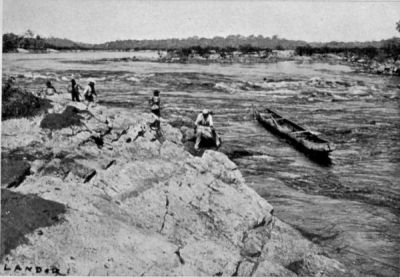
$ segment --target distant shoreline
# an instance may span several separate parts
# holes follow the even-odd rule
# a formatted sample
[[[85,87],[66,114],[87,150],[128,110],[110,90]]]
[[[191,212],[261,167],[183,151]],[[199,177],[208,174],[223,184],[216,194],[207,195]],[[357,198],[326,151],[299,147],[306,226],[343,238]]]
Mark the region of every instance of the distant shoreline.
[[[308,55],[298,55],[292,50],[275,50],[267,55],[261,51],[259,52],[245,54],[238,51],[229,57],[222,57],[217,53],[213,53],[207,57],[203,57],[198,55],[182,56],[178,54],[164,51],[164,55],[157,58],[140,57],[140,56],[113,58],[106,58],[94,60],[82,61],[76,60],[64,62],[67,63],[101,64],[109,62],[152,62],[182,64],[213,64],[217,63],[222,64],[266,64],[287,61],[310,62],[323,62],[340,64],[352,67],[357,71],[361,73],[365,73],[381,75],[396,76],[400,76],[400,62],[390,58],[385,59],[379,62],[375,59],[369,59],[365,57],[361,57],[354,55],[318,54]],[[124,52],[133,54],[135,53],[152,52],[156,53],[161,51],[153,50],[125,51],[102,50],[67,50],[55,52],[31,52],[28,54],[45,54],[98,52]],[[25,53],[16,53],[20,55]]]
[[[275,63],[285,61],[312,62],[323,62],[334,63],[351,66],[357,71],[363,73],[393,76],[400,76],[400,60],[396,60],[392,58],[386,58],[381,61],[377,61],[376,59],[349,54],[339,53],[341,54],[323,54],[299,55],[293,50],[277,50],[267,51],[263,50],[246,53],[239,51],[234,51],[230,53],[216,51],[212,50],[204,56],[197,53],[183,54],[179,50],[167,51],[153,50],[149,49],[145,50],[128,50],[64,50],[46,49],[46,51],[38,50],[28,50],[20,52],[8,52],[2,54],[51,54],[74,53],[115,52],[124,52],[134,55],[134,53],[158,53],[158,57],[151,58],[147,57],[136,56],[113,58],[106,58],[94,60],[82,61],[78,60],[64,61],[68,63],[99,64],[110,62],[150,62],[188,64],[213,64],[217,63],[222,64],[250,64]]]

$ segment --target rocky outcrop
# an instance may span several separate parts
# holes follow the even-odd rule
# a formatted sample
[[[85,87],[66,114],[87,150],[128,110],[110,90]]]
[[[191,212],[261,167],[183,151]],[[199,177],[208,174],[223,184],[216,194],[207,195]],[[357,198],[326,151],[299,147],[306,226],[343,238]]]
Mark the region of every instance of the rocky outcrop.
[[[222,153],[208,150],[200,157],[193,156],[184,149],[181,132],[162,121],[162,135],[151,128],[155,119],[151,114],[139,114],[126,109],[96,107],[87,112],[78,104],[74,104],[80,122],[72,128],[54,128],[50,132],[40,127],[43,118],[3,121],[3,132],[11,136],[3,137],[2,152],[25,156],[31,166],[31,174],[11,192],[22,196],[34,194],[38,201],[44,201],[60,207],[58,221],[35,225],[10,247],[3,257],[0,269],[2,273],[13,274],[17,265],[47,267],[68,275],[154,275],[309,276],[337,276],[346,274],[345,268],[338,262],[322,255],[317,246],[302,237],[300,233],[274,217],[272,206],[247,186],[237,166]],[[54,113],[65,114],[65,102],[60,100],[54,106]],[[12,232],[9,225],[2,224],[2,235]],[[11,135],[18,133],[26,140],[13,140]],[[2,206],[2,222],[4,213],[13,212],[8,208]],[[33,209],[29,213],[40,213],[41,209]],[[5,267],[13,270],[5,272]]]
[[[356,66],[358,71],[365,73],[375,74],[382,75],[389,75],[400,76],[400,63],[393,59],[386,59],[383,61],[378,62],[377,60],[373,59],[365,58],[361,58],[354,56],[350,57],[347,57],[346,62],[351,65]]]
[[[399,76],[400,74],[400,62],[398,58],[388,57],[380,57],[380,56],[372,58],[364,55],[358,55],[351,52],[347,54],[343,53],[337,54],[314,54],[311,56],[297,56],[296,59],[304,61],[308,60],[312,60],[318,62],[322,61],[327,62],[344,64],[349,66],[355,68],[357,72],[372,74],[384,75]]]

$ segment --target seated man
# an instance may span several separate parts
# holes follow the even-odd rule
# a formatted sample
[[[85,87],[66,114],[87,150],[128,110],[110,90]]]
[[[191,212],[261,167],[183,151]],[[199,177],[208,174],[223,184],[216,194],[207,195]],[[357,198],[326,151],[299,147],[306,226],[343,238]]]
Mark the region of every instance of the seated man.
[[[196,126],[196,140],[194,148],[197,150],[199,149],[199,145],[201,141],[202,138],[209,139],[215,139],[217,148],[219,145],[219,141],[217,138],[213,125],[213,120],[211,115],[210,115],[208,110],[204,109],[198,116],[195,122]]]

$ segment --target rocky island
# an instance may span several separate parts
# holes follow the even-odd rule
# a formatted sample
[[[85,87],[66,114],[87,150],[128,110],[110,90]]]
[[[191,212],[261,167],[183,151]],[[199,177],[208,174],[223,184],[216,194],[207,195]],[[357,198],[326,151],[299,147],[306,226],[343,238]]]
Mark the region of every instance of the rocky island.
[[[207,149],[201,157],[193,156],[184,149],[181,131],[162,121],[162,137],[150,127],[156,118],[152,115],[125,108],[97,106],[87,111],[82,103],[71,103],[66,94],[53,97],[44,112],[24,117],[2,120],[2,177],[1,274],[13,275],[54,274],[79,275],[183,275],[234,276],[352,276],[357,274],[323,252],[320,247],[303,237],[299,232],[275,217],[273,207],[246,184],[237,166],[222,153]]]

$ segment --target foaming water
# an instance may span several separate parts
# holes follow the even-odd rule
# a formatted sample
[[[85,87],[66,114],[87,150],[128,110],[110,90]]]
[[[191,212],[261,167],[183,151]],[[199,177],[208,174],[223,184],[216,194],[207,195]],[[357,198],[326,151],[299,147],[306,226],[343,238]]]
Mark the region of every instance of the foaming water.
[[[114,105],[142,111],[148,111],[148,99],[153,89],[160,89],[163,103],[162,116],[167,119],[185,118],[189,121],[194,120],[198,112],[205,106],[213,111],[215,124],[223,139],[223,145],[220,150],[232,158],[239,166],[249,185],[274,206],[278,217],[300,230],[306,237],[321,245],[327,254],[340,260],[352,269],[375,276],[399,276],[400,224],[400,171],[398,167],[400,152],[399,132],[400,128],[399,101],[399,78],[356,74],[347,66],[316,63],[283,62],[272,64],[243,65],[239,64],[171,64],[151,62],[104,62],[99,64],[86,62],[110,58],[132,57],[133,53],[92,52],[88,53],[65,53],[38,55],[3,55],[3,74],[16,74],[18,83],[33,91],[43,86],[45,79],[52,79],[55,86],[65,91],[69,79],[73,77],[84,84],[89,77],[96,78],[100,101],[107,105]],[[286,141],[276,137],[258,125],[252,116],[252,106],[271,108],[313,130],[320,132],[336,145],[336,150],[331,154],[331,165],[321,165],[290,146]]]

